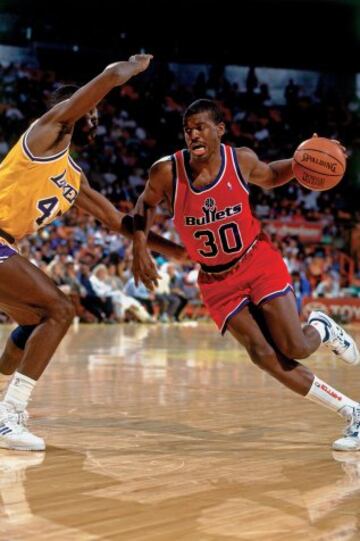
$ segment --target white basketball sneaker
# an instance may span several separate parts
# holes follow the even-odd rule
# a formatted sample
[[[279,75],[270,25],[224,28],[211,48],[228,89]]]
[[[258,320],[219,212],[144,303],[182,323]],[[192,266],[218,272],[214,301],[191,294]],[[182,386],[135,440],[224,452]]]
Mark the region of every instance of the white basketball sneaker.
[[[344,432],[344,437],[341,438],[335,441],[332,446],[333,449],[339,451],[355,451],[360,450],[360,403],[359,406],[354,408],[353,413],[349,419],[347,426]]]
[[[0,401],[0,448],[19,450],[36,451],[41,451],[45,450],[45,443],[43,439],[33,434],[28,430],[26,425],[28,416],[26,412],[18,412],[10,405]]]
[[[358,348],[354,339],[331,318],[326,314],[320,311],[312,311],[308,319],[308,323],[316,328],[320,325],[322,325],[325,331],[325,336],[323,340],[324,345],[333,351],[338,356],[347,363],[353,365],[359,364],[360,360],[360,356]]]

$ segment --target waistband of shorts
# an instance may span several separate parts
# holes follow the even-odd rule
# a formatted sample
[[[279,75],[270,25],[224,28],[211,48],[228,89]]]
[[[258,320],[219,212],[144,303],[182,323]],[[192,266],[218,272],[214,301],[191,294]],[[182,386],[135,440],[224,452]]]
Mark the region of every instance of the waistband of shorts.
[[[0,239],[2,238],[8,242],[10,244],[15,244],[15,238],[11,235],[5,231],[0,228]]]
[[[240,264],[241,264],[251,256],[258,244],[258,240],[266,240],[265,236],[259,235],[254,240],[249,246],[243,254],[236,260],[234,262],[232,266],[224,271],[220,272],[210,272],[206,271],[201,268],[198,279],[199,283],[211,283],[215,281],[220,281],[229,276],[238,270]]]

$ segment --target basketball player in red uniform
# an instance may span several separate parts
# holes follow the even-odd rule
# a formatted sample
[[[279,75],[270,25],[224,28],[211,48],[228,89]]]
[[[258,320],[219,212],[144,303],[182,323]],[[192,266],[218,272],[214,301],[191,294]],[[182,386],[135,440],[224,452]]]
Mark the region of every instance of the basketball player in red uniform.
[[[321,341],[346,362],[354,365],[360,363],[360,355],[354,340],[330,318],[321,312],[312,312],[306,325],[302,327],[298,315],[290,276],[280,253],[262,232],[260,223],[252,214],[249,203],[249,184],[255,184],[265,189],[271,189],[289,182],[293,176],[290,159],[268,163],[261,162],[253,151],[247,148],[232,148],[221,143],[225,128],[220,111],[214,101],[198,100],[188,107],[184,115],[184,127],[187,149],[158,161],[152,166],[146,188],[137,203],[134,219],[133,270],[136,281],[142,280],[150,289],[157,280],[157,272],[146,246],[146,239],[157,204],[165,200],[172,210],[175,226],[191,259],[200,263],[199,286],[205,303],[212,317],[223,334],[227,329],[246,349],[252,361],[295,392],[329,408],[343,416],[348,423],[344,436],[332,444],[336,450],[360,450],[360,405],[313,375],[309,369],[293,359],[305,359],[319,348]]]

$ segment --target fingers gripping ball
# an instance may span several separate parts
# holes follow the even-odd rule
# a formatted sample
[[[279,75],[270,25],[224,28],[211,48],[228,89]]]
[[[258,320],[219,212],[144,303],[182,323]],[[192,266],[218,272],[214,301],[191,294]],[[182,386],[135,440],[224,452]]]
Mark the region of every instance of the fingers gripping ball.
[[[314,137],[305,141],[299,145],[294,154],[292,165],[294,175],[299,183],[306,188],[315,191],[323,191],[331,189],[339,183],[344,175],[346,167],[346,157],[340,145],[336,142],[326,138],[320,137]]]

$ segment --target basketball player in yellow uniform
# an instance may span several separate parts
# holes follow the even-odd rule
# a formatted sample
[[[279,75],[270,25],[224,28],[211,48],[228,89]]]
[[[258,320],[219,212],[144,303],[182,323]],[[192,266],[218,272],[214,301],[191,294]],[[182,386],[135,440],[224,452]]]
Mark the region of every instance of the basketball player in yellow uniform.
[[[69,148],[75,124],[79,119],[86,118],[91,130],[97,118],[96,105],[111,89],[122,84],[147,68],[151,60],[151,55],[134,55],[128,61],[116,62],[70,96],[58,95],[58,103],[31,125],[0,164],[0,309],[12,317],[19,325],[9,338],[0,361],[0,373],[7,374],[15,373],[0,404],[0,447],[23,450],[45,450],[44,439],[34,435],[27,429],[25,412],[32,390],[73,320],[75,309],[69,300],[44,273],[17,252],[16,243],[27,235],[35,232],[69,210],[73,204],[92,214],[109,228],[131,237],[132,219],[115,209],[108,200],[90,187],[82,171],[69,155]],[[154,234],[150,242],[152,248],[168,256],[182,258],[182,248]]]

